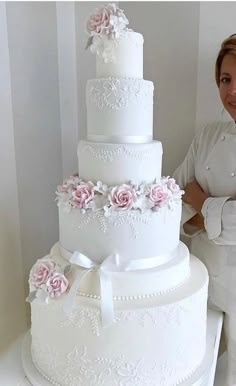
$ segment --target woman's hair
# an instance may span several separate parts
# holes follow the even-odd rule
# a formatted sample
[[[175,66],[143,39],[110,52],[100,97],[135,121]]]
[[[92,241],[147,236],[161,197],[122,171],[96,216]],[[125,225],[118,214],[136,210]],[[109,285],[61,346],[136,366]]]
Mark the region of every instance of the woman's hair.
[[[229,54],[231,55],[235,55],[236,57],[236,34],[233,34],[223,41],[221,45],[221,48],[218,54],[215,65],[215,78],[218,88],[220,84],[220,74],[222,62],[225,56]]]

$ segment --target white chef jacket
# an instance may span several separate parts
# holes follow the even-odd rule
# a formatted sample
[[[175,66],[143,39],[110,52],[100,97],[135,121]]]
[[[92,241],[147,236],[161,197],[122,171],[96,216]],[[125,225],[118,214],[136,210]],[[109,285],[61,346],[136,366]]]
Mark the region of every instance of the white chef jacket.
[[[182,164],[177,169],[174,174],[174,177],[182,189],[195,178],[205,192],[209,193],[211,197],[206,200],[203,205],[202,210],[206,230],[199,230],[199,228],[184,224],[197,213],[190,205],[183,203],[183,208],[181,224],[183,233],[191,238],[190,252],[200,258],[208,269],[210,278],[209,291],[209,299],[211,304],[215,305],[222,310],[228,313],[236,313],[236,194],[236,123],[232,121],[230,122],[215,122],[208,125],[196,135]]]

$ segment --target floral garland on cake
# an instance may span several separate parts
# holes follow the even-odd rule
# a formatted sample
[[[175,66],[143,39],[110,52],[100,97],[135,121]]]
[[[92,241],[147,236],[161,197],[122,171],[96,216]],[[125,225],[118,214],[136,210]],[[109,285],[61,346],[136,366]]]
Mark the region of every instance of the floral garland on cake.
[[[156,180],[152,183],[147,184],[143,183],[138,185],[131,182],[110,187],[100,181],[95,184],[90,181],[86,182],[77,176],[71,176],[70,178],[65,180],[62,185],[58,186],[56,194],[57,196],[58,206],[63,206],[69,211],[73,208],[77,208],[84,214],[86,210],[99,211],[103,211],[106,217],[117,211],[123,211],[135,209],[139,209],[142,213],[147,210],[157,211],[164,207],[171,207],[181,200],[181,197],[184,192],[176,183],[174,178],[167,177],[163,177],[158,181]]]
[[[117,7],[113,2],[109,4],[95,9],[94,13],[90,15],[90,16],[86,24],[86,30],[89,36],[86,48],[90,48],[91,52],[95,53],[103,58],[104,62],[109,62],[113,61],[113,52],[112,54],[113,43],[125,32],[129,30],[127,26],[129,22],[124,13],[124,11]]]

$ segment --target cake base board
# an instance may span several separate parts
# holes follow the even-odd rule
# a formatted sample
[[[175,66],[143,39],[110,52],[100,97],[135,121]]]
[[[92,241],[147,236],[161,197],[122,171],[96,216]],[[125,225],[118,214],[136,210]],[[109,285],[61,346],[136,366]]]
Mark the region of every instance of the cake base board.
[[[202,363],[192,375],[186,380],[178,384],[178,386],[207,386],[209,377],[210,376],[214,353],[215,337],[214,331],[212,331],[211,318],[208,318],[207,335],[207,347],[206,354]],[[58,385],[52,381],[47,380],[44,376],[39,373],[33,362],[31,354],[31,335],[29,330],[25,336],[23,341],[22,350],[22,362],[25,373],[30,383],[34,386],[47,386]]]

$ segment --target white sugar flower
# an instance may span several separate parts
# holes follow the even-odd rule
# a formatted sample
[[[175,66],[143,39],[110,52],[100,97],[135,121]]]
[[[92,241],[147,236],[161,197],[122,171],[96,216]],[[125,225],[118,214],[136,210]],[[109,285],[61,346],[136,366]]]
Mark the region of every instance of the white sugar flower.
[[[94,187],[94,191],[96,191],[102,194],[106,193],[108,191],[108,187],[105,183],[104,185],[101,181],[98,181],[96,185]]]
[[[148,210],[149,210],[154,207],[154,204],[148,197],[144,196],[140,196],[134,204],[133,208],[136,209],[140,209],[142,213]]]

